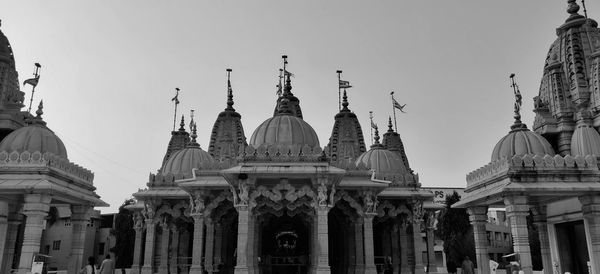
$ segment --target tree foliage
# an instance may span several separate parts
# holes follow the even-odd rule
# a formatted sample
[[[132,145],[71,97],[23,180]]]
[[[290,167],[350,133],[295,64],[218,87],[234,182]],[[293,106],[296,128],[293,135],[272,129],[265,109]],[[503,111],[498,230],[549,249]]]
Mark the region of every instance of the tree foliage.
[[[132,198],[125,201],[119,208],[119,212],[115,217],[115,226],[111,233],[116,237],[116,244],[111,250],[115,255],[115,268],[130,268],[132,264],[133,259],[135,236],[135,231],[133,228],[134,225],[132,212],[126,209],[124,207],[135,203],[135,200]]]
[[[460,195],[455,191],[450,195],[446,196],[445,207],[440,213],[437,228],[437,234],[443,241],[443,248],[446,255],[447,261],[452,261],[459,265],[466,255],[475,259],[475,249],[473,231],[469,221],[469,216],[465,209],[451,208],[452,205],[461,199]]]

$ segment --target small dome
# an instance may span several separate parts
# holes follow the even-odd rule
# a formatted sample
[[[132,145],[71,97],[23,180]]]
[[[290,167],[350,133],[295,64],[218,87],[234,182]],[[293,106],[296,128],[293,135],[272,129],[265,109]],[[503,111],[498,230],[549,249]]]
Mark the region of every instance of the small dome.
[[[571,143],[571,155],[583,155],[581,156],[590,155],[600,155],[600,134],[593,128],[587,125],[579,125],[575,130],[572,136]]]
[[[281,144],[288,145],[307,145],[311,147],[319,147],[319,141],[316,133],[312,127],[305,121],[295,116],[279,114],[264,121],[253,133],[249,143],[252,146],[257,147],[264,144],[269,145]]]
[[[63,143],[59,137],[55,135],[53,131],[49,129],[43,124],[37,124],[36,123],[17,129],[4,138],[0,144],[0,151],[5,151],[9,152],[16,151],[20,153],[26,151],[33,152],[38,151],[42,153],[48,152],[60,157],[67,159],[67,152]]]
[[[509,134],[504,137],[498,142],[494,148],[491,159],[493,162],[504,157],[509,158],[515,155],[524,155],[528,154],[545,155],[547,154],[553,156],[555,153],[549,142],[539,134],[531,131],[524,126],[522,127],[517,127],[510,131]]]
[[[189,147],[180,150],[172,154],[162,167],[160,171],[164,174],[172,173],[170,174],[182,174],[185,176],[191,176],[192,172],[192,169],[201,169],[205,165],[214,163],[215,161],[210,154],[202,149],[198,146],[187,146]]]
[[[403,161],[399,154],[386,149],[379,145],[378,146],[374,145],[370,150],[364,153],[358,157],[355,163],[358,167],[362,163],[369,169],[373,169],[376,173],[385,174],[404,174],[408,173],[406,166]]]

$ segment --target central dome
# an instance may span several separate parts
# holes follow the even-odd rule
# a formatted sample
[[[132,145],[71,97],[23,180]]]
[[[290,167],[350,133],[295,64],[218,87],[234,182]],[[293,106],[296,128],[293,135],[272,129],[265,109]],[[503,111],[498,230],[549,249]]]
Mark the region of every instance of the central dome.
[[[313,128],[305,121],[297,117],[289,115],[282,115],[280,114],[268,119],[255,129],[251,137],[249,144],[255,147],[258,147],[264,144],[267,145],[307,145],[311,147],[320,147],[317,135]]]
[[[502,138],[496,145],[493,150],[491,160],[494,161],[504,158],[510,158],[515,155],[520,155],[520,156],[529,154],[542,155],[540,156],[549,155],[554,156],[555,152],[549,142],[542,136],[529,130],[523,125],[523,127],[511,130],[509,134]]]

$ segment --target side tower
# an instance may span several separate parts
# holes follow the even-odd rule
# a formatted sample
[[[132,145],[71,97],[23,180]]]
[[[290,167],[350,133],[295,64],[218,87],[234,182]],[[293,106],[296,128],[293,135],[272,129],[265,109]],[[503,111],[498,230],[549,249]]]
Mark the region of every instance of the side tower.
[[[411,171],[408,160],[402,140],[399,134],[393,130],[391,116],[388,120],[388,130],[383,136],[383,141],[382,143],[385,148],[391,151],[399,153],[407,170]]]
[[[184,115],[182,115],[180,124],[180,128],[176,131],[172,131],[171,134],[172,135],[168,145],[167,150],[163,159],[161,166],[163,166],[170,157],[173,154],[179,150],[186,148],[190,141],[190,137],[189,133],[185,129]]]
[[[362,154],[366,151],[365,141],[359,121],[355,113],[351,112],[347,105],[349,105],[346,92],[344,89],[342,107],[339,113],[335,115],[335,120],[328,146],[327,147],[327,152],[329,155],[331,164],[336,165],[341,162],[352,162],[358,158]]]
[[[233,107],[234,103],[233,98],[233,93],[230,78],[231,69],[227,69],[227,107],[218,116],[214,124],[211,135],[208,152],[217,160],[235,159],[239,149],[247,146],[246,139],[241,121],[241,116]]]
[[[579,7],[574,0],[568,0],[568,11],[569,15],[564,24],[556,28],[557,38],[551,45],[546,58],[538,96],[534,98],[534,111],[536,115],[532,129],[550,141],[556,152],[563,156],[573,153],[572,143],[576,129],[580,127],[591,127],[600,128],[600,30],[596,21],[578,14]]]
[[[0,140],[16,129],[24,126],[24,115],[21,111],[24,99],[24,92],[20,91],[19,85],[18,74],[15,68],[15,61],[12,48],[6,36],[5,36],[0,29]]]

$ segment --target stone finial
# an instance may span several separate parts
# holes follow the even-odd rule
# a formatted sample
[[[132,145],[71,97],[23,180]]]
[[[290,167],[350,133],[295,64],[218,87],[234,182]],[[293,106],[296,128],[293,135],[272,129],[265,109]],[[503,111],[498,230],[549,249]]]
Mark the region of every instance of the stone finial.
[[[230,79],[230,75],[232,71],[232,69],[228,68],[227,70],[226,68],[227,74],[227,83],[228,87],[227,94],[227,106],[226,110],[228,110],[235,111],[235,109],[233,107],[234,103],[233,98],[233,93]]]
[[[291,109],[289,107],[289,99],[285,98],[282,98],[280,101],[279,108],[277,114],[280,115],[291,115],[292,113]]]
[[[347,94],[346,90],[343,91],[342,104],[342,111],[349,111],[348,107],[349,103],[347,99]]]
[[[185,128],[184,115],[182,115],[180,125],[179,131],[185,131]]]
[[[292,88],[291,83],[291,76],[293,75],[291,72],[287,71],[287,66],[288,62],[287,60],[288,56],[287,55],[283,55],[282,57],[284,62],[283,70],[284,72],[285,84],[283,92],[283,95],[293,95],[291,92]]]
[[[374,142],[373,146],[377,146],[381,145],[379,141],[380,139],[378,128],[378,127],[376,124],[374,127],[375,131],[374,136]]]
[[[36,118],[37,118],[41,119],[43,114],[43,100],[41,100],[38,106],[38,108],[36,112]]]
[[[388,119],[388,132],[394,132],[392,122],[391,116],[389,116]]]
[[[580,7],[576,2],[576,0],[569,0],[567,1],[568,5],[567,12],[572,15],[574,15],[578,14]]]
[[[197,136],[197,126],[195,122],[190,122],[191,132],[191,136],[190,134],[191,140],[191,141],[188,147],[199,147],[199,145],[196,140]]]

